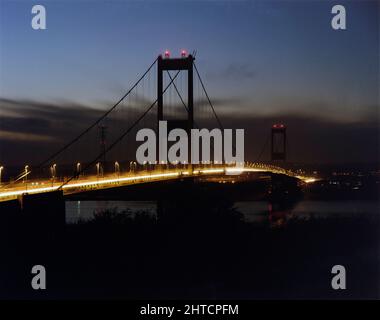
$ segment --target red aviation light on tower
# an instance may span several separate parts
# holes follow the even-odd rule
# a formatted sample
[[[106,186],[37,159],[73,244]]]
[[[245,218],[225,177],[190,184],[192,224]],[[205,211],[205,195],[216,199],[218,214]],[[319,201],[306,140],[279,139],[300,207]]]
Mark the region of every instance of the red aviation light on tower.
[[[166,59],[170,58],[170,51],[169,50],[165,50],[164,55],[164,56]]]
[[[182,58],[186,58],[188,54],[187,55],[187,51],[183,49],[182,51],[181,49],[181,56]]]

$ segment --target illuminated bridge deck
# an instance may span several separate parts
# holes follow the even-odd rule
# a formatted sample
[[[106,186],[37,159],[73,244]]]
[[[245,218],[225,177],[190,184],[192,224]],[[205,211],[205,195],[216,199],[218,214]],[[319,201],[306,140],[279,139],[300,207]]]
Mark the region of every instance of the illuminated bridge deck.
[[[177,179],[181,179],[185,177],[217,176],[234,175],[238,176],[244,173],[255,172],[278,174],[282,174],[299,179],[306,183],[314,182],[316,179],[312,177],[302,176],[278,167],[268,166],[258,166],[256,167],[251,166],[243,168],[227,167],[194,168],[192,171],[187,169],[174,169],[146,171],[116,175],[117,174],[107,175],[102,177],[96,176],[88,176],[79,178],[71,181],[65,184],[62,181],[40,180],[31,181],[27,183],[23,182],[6,186],[0,189],[0,201],[5,201],[14,199],[23,194],[38,194],[62,189],[65,195],[78,193],[86,191],[106,189],[128,185],[138,184],[150,182]]]

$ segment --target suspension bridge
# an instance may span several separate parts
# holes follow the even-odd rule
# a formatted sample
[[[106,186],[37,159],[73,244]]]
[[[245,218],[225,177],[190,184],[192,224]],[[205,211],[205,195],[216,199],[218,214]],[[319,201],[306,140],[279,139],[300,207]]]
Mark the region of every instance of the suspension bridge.
[[[193,128],[224,128],[221,120],[218,116],[195,61],[195,55],[182,51],[180,57],[171,58],[169,52],[157,57],[146,70],[122,97],[99,117],[95,119],[76,136],[52,154],[36,165],[27,164],[20,170],[20,174],[10,181],[1,181],[2,166],[0,172],[0,201],[11,200],[26,194],[30,195],[50,192],[60,190],[66,195],[130,185],[192,177],[222,177],[228,175],[240,176],[254,172],[277,174],[295,178],[305,183],[314,182],[315,178],[280,167],[259,162],[262,152],[256,161],[237,164],[213,161],[201,162],[198,166],[187,163],[149,162],[137,165],[135,158],[137,143],[135,139],[137,131],[142,128],[150,128],[157,131],[159,121],[166,120],[169,128],[182,128],[188,132]],[[275,124],[272,129],[272,159],[277,160],[285,160],[285,126]],[[275,137],[278,133],[283,136],[284,146],[282,151],[275,150]]]

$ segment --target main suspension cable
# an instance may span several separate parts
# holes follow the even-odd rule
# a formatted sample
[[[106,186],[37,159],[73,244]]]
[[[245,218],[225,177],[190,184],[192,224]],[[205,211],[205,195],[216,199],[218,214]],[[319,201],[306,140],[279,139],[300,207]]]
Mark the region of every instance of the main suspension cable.
[[[62,187],[68,183],[78,175],[82,173],[96,163],[104,154],[108,152],[119,142],[142,120],[155,105],[158,101],[158,99],[156,99],[150,106],[133,124],[120,136],[106,149],[102,152],[91,162],[83,168],[80,172],[75,175],[72,176],[66,181],[61,185],[59,186],[58,190],[62,189]],[[162,93],[164,94],[174,81],[180,72],[179,70],[175,75],[173,79],[165,88]]]
[[[38,167],[39,168],[43,167],[46,163],[50,162],[53,159],[57,157],[57,156],[76,142],[83,136],[98,124],[120,104],[137,86],[146,75],[152,68],[155,64],[157,62],[158,58],[157,57],[154,61],[144,73],[127,92],[106,112],[92,124],[71,141],[65,145],[51,156],[39,164]]]

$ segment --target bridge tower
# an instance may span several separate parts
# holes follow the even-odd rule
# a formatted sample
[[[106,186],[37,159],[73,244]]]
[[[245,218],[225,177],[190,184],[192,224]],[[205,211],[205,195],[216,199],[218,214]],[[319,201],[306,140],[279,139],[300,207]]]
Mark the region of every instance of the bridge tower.
[[[279,160],[286,161],[286,126],[283,124],[274,124],[271,129],[271,159],[272,161]]]
[[[169,131],[175,128],[181,128],[187,131],[189,139],[189,158],[188,163],[190,163],[191,149],[190,132],[194,125],[193,102],[193,62],[195,58],[190,53],[189,55],[181,54],[181,58],[170,58],[170,53],[166,52],[164,58],[160,55],[157,62],[157,108],[157,129],[158,127],[158,122],[167,120],[168,130]],[[174,120],[164,119],[163,92],[163,73],[167,71],[183,71],[187,71],[187,91],[188,95],[187,100],[187,119],[182,119]],[[157,150],[158,155],[159,150]]]

